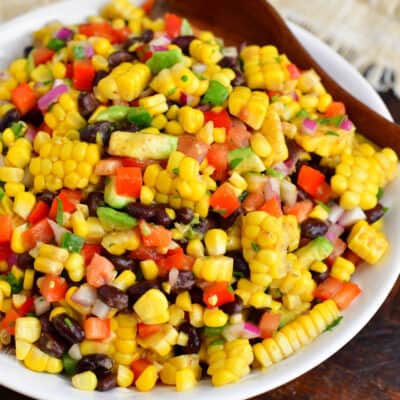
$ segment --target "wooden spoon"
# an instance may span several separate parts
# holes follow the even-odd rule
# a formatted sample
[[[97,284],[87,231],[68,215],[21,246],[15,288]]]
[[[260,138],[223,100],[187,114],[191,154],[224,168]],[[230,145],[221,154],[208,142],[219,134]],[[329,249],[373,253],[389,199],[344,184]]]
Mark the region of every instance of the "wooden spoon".
[[[400,126],[387,120],[351,95],[326,73],[303,47],[274,8],[266,0],[160,0],[156,3],[154,14],[161,16],[164,12],[172,12],[190,19],[198,28],[211,30],[228,44],[239,45],[244,42],[261,45],[270,44],[276,45],[280,52],[287,54],[290,59],[302,69],[308,69],[313,68],[321,77],[324,85],[329,93],[336,99],[344,102],[351,119],[357,127],[358,131],[381,146],[391,146],[400,156]]]

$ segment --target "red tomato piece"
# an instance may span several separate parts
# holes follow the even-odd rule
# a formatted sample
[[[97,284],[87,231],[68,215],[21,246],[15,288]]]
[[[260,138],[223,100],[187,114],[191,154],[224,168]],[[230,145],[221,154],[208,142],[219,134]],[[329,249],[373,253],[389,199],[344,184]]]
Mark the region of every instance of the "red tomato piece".
[[[149,247],[168,247],[172,240],[172,232],[162,226],[156,225],[152,226],[145,221],[140,219],[139,224],[139,228],[144,246]]]
[[[333,244],[334,247],[332,252],[327,259],[327,264],[330,266],[332,266],[336,258],[342,255],[346,249],[347,248],[347,244],[342,239],[338,238],[337,237]]]
[[[5,330],[11,335],[15,335],[15,327],[16,321],[20,316],[18,312],[15,309],[11,308],[6,314],[4,318],[2,319],[0,323],[0,327]]]
[[[346,113],[346,109],[344,103],[340,102],[332,102],[328,107],[325,112],[325,116],[329,118],[332,117],[340,115],[345,115]]]
[[[330,185],[325,181],[320,185],[318,187],[316,193],[314,197],[315,200],[325,203],[328,203],[331,199],[335,197],[335,195]]]
[[[318,187],[325,181],[325,176],[318,170],[311,167],[307,165],[302,165],[300,169],[297,181],[298,186],[313,197],[317,194]]]
[[[248,147],[251,134],[247,129],[244,123],[237,119],[232,119],[230,128],[227,132],[227,139],[226,141],[228,145],[230,150],[237,148]]]
[[[200,163],[203,161],[207,154],[209,149],[209,145],[197,139],[192,135],[180,135],[178,141],[178,146],[177,150],[185,154],[186,155],[195,159]]]
[[[360,295],[362,291],[360,287],[356,284],[351,282],[345,282],[343,285],[342,289],[333,296],[333,299],[341,311],[345,309]]]
[[[153,160],[141,160],[134,158],[125,157],[120,159],[122,163],[122,166],[127,167],[135,167],[139,168],[143,170],[148,166],[152,164],[157,163],[157,161]]]
[[[145,338],[159,332],[163,325],[159,324],[157,324],[151,325],[142,323],[138,323],[137,327],[138,329],[138,336],[142,338]]]
[[[0,244],[9,243],[11,239],[13,228],[12,220],[12,216],[10,215],[1,215],[0,218]]]
[[[174,38],[180,35],[181,31],[182,23],[182,18],[178,16],[175,14],[170,13],[166,13],[164,17],[165,19],[165,29],[168,35],[172,38]]]
[[[41,201],[38,201],[30,214],[28,218],[28,222],[31,224],[34,224],[39,221],[47,217],[49,213],[50,209],[50,207],[44,201],[40,200]]]
[[[102,319],[95,317],[90,317],[84,321],[84,330],[86,339],[91,340],[104,340],[110,337],[111,331],[111,323],[110,319]]]
[[[49,274],[44,277],[41,282],[40,287],[40,292],[45,298],[49,302],[56,302],[61,300],[65,298],[65,294],[68,289],[68,285],[65,279],[56,275]]]
[[[32,226],[26,231],[22,233],[22,238],[28,250],[32,249],[36,246],[38,242],[48,243],[52,241],[54,234],[52,229],[46,217]]]
[[[281,314],[275,314],[268,311],[266,311],[262,316],[259,323],[259,328],[261,332],[261,337],[265,339],[266,338],[272,337],[274,332],[278,329],[280,322],[281,318]]]
[[[86,269],[86,274],[87,282],[93,287],[97,288],[112,281],[114,274],[114,267],[112,263],[106,258],[95,253],[90,263]]]
[[[146,359],[138,359],[134,361],[133,361],[131,365],[131,369],[134,374],[134,381],[136,381],[147,367],[151,365],[152,365],[152,363]]]
[[[191,271],[194,261],[194,257],[184,254],[182,249],[180,247],[177,251],[171,252],[169,251],[165,257],[161,257],[157,262],[160,272],[160,276],[164,276],[173,268],[184,271]]]
[[[26,83],[22,83],[11,91],[11,97],[12,101],[16,107],[20,112],[20,113],[24,115],[30,111],[35,107],[37,102],[37,98],[36,94],[30,86]]]
[[[245,210],[249,212],[249,211],[253,211],[258,209],[264,204],[265,200],[265,198],[263,190],[259,190],[251,193],[246,196],[246,197],[243,201],[242,205],[244,209]]]
[[[215,168],[215,171],[218,175],[218,177],[221,177],[227,173],[228,167],[228,153],[229,149],[227,144],[221,143],[213,143],[210,147],[207,154],[207,160],[209,164]]]
[[[321,300],[325,300],[333,298],[339,291],[343,288],[344,284],[343,282],[333,277],[328,277],[327,279],[318,285],[314,293],[314,297],[315,297]]]
[[[139,198],[142,185],[142,170],[137,167],[121,167],[116,170],[116,177],[115,181],[117,194],[132,197]]]
[[[228,132],[231,126],[231,119],[226,109],[221,110],[223,111],[218,112],[212,111],[208,111],[204,112],[205,123],[212,121],[214,125],[214,127],[219,128],[225,128],[226,132]]]
[[[154,6],[155,0],[145,0],[141,7],[145,12],[147,14],[149,14],[152,10]]]
[[[344,252],[343,257],[350,261],[356,266],[363,262],[362,258],[349,249],[348,249]]]
[[[86,91],[88,92],[92,90],[94,78],[96,73],[96,71],[92,64],[90,60],[79,60],[74,62],[73,67],[73,75],[72,79],[74,88],[81,91]]]
[[[227,184],[222,184],[212,195],[210,199],[210,205],[215,211],[220,213],[222,217],[227,218],[235,211],[239,208],[241,204],[232,188]]]
[[[83,249],[82,247],[81,253],[84,258],[85,262],[85,265],[88,265],[91,261],[95,253],[99,254],[101,251],[101,245],[93,244],[84,244]]]
[[[18,312],[20,315],[21,316],[25,316],[26,314],[34,311],[34,298],[31,296],[29,296],[23,304],[18,308]]]
[[[96,36],[97,37],[103,37],[107,39],[112,43],[119,43],[123,42],[126,34],[122,34],[121,30],[117,30],[113,28],[108,22],[98,22],[100,23],[95,23],[81,24],[78,29],[80,33],[88,37]]]
[[[295,64],[288,64],[286,67],[290,75],[290,79],[295,80],[299,78],[301,74],[298,68]]]
[[[230,288],[229,282],[216,282],[205,289],[203,293],[203,300],[207,307],[211,308],[220,306],[234,301],[235,297],[234,292]]]
[[[131,250],[130,256],[131,258],[139,260],[145,260],[149,259],[153,260],[157,262],[163,256],[158,253],[157,252],[155,248],[154,248],[142,246],[137,249],[132,251]]]
[[[308,200],[304,200],[296,203],[292,206],[284,206],[284,213],[290,215],[295,215],[299,223],[303,222],[307,217],[313,208],[313,205],[312,201]]]
[[[46,63],[52,59],[55,53],[56,52],[47,48],[38,48],[33,51],[33,60],[35,65],[38,66],[38,65]]]
[[[274,197],[268,200],[260,207],[259,211],[264,211],[268,213],[273,216],[278,217],[282,216],[282,214],[281,201]]]

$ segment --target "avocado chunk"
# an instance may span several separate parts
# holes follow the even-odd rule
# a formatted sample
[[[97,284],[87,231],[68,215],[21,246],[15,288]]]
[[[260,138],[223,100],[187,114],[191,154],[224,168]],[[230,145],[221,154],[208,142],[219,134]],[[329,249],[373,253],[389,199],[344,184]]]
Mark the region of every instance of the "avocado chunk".
[[[182,51],[179,49],[173,49],[171,50],[163,51],[159,51],[155,52],[151,58],[146,62],[147,65],[150,69],[153,74],[157,74],[163,69],[170,68],[179,62],[181,62],[183,59]]]
[[[323,236],[319,236],[300,249],[295,253],[300,263],[304,268],[308,268],[314,261],[321,261],[328,257],[332,252],[334,247],[332,243],[328,239]]]
[[[250,147],[246,147],[233,150],[228,153],[229,167],[240,174],[248,172],[257,172],[257,173],[265,171],[265,166],[262,160],[252,151]]]
[[[107,207],[97,207],[97,215],[101,223],[105,226],[111,229],[116,230],[124,230],[132,228],[137,225],[137,220],[126,213],[125,212],[117,211],[111,208]]]
[[[171,153],[177,149],[178,142],[178,138],[174,136],[163,134],[154,134],[138,132],[136,133],[121,131],[116,131],[112,133],[109,144],[108,152],[110,155],[135,158],[141,160],[163,160],[168,158]]]
[[[105,202],[111,207],[119,209],[124,207],[128,204],[135,201],[136,199],[128,196],[120,195],[116,193],[115,181],[115,177],[108,177],[105,182],[104,197]]]

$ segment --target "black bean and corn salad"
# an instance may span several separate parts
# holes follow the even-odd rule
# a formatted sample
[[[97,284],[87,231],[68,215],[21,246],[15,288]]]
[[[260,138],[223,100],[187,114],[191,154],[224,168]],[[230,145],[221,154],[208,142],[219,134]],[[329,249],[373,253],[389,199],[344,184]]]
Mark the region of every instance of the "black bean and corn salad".
[[[333,100],[314,70],[301,70],[273,46],[244,45],[239,49],[227,46],[210,32],[196,31],[187,20],[171,13],[155,21],[146,16],[150,3],[139,9],[126,0],[113,0],[96,16],[79,25],[66,26],[56,21],[34,33],[32,45],[0,75],[0,108],[0,341],[5,349],[15,348],[16,358],[32,371],[71,375],[74,388],[105,391],[120,386],[148,392],[159,382],[182,391],[192,388],[201,378],[209,376],[215,386],[236,382],[254,368],[267,367],[287,357],[339,323],[341,313],[363,290],[350,280],[360,262],[377,263],[389,247],[381,226],[386,209],[380,202],[384,187],[396,176],[398,159],[393,149],[379,149],[356,132],[343,103]]]

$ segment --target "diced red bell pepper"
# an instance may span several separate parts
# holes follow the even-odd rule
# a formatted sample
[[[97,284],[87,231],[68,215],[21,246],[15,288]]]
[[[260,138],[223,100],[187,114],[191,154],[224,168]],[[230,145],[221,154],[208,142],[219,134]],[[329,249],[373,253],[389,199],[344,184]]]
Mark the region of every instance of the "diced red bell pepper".
[[[68,284],[64,278],[56,275],[48,274],[41,280],[40,287],[40,292],[48,302],[56,302],[61,300],[65,298],[65,295],[68,289]]]
[[[290,215],[295,215],[299,223],[303,222],[307,217],[313,208],[313,205],[312,201],[308,200],[304,200],[296,203],[292,206],[284,206],[284,213]]]
[[[37,97],[35,93],[31,87],[27,83],[23,83],[18,86],[11,91],[11,97],[12,101],[21,114],[24,115],[33,109],[36,105],[37,101]]]
[[[63,189],[59,194],[53,201],[50,209],[49,216],[51,219],[55,220],[57,214],[58,200],[62,201],[63,210],[64,212],[73,213],[76,209],[76,205],[79,204],[82,195],[80,191],[74,190]]]
[[[227,133],[231,126],[231,120],[229,115],[226,109],[223,109],[223,110],[219,112],[213,111],[208,111],[204,112],[205,123],[212,121],[214,126],[214,127],[219,128],[225,128],[225,129]]]
[[[110,319],[102,319],[95,317],[90,317],[84,321],[84,326],[85,338],[89,340],[104,340],[110,337],[111,333],[111,323]]]
[[[135,167],[139,168],[143,170],[148,166],[152,164],[157,163],[157,161],[153,160],[141,160],[134,158],[125,157],[120,159],[122,163],[122,166],[127,167]]]
[[[122,30],[118,30],[113,28],[108,22],[98,22],[100,23],[95,23],[81,24],[78,29],[80,33],[88,37],[96,36],[97,37],[103,37],[107,39],[112,43],[122,43],[126,39],[127,35],[122,32]]]
[[[170,37],[174,38],[180,35],[182,24],[182,18],[180,17],[175,14],[170,13],[166,13],[164,19],[165,17],[165,29],[167,33]]]
[[[33,209],[28,218],[28,221],[30,224],[34,224],[39,221],[47,217],[49,213],[50,209],[50,207],[44,201],[40,200],[35,204],[35,205]]]
[[[160,272],[160,276],[164,276],[173,268],[184,271],[191,271],[194,263],[194,257],[187,255],[185,255],[182,248],[179,248],[174,251],[169,251],[165,257],[160,258],[157,262]]]
[[[325,180],[325,176],[318,170],[307,165],[302,165],[298,174],[297,183],[299,187],[309,194],[314,197],[317,193],[318,188]]]
[[[344,103],[340,102],[332,102],[328,107],[325,112],[325,116],[329,118],[332,117],[340,115],[345,115],[346,113],[346,109]]]
[[[34,299],[32,296],[28,296],[26,300],[18,309],[18,313],[19,313],[21,317],[26,315],[26,314],[34,311]]]
[[[241,204],[232,188],[228,184],[224,183],[213,193],[210,199],[210,204],[214,211],[220,213],[222,217],[227,218],[235,211],[239,208]]]
[[[47,48],[38,48],[33,51],[33,59],[35,66],[46,63],[52,59],[55,53],[56,52]]]
[[[234,301],[235,297],[234,292],[230,288],[229,282],[216,282],[205,289],[203,293],[203,300],[207,307],[211,308],[220,306]]]
[[[281,203],[276,197],[273,197],[265,202],[259,209],[260,211],[264,211],[268,213],[273,216],[278,217],[282,216],[282,212]]]
[[[38,242],[49,243],[53,239],[54,235],[53,231],[47,219],[47,217],[33,225],[26,231],[22,235],[22,239],[24,243],[29,250],[35,247]]]
[[[209,145],[203,142],[192,135],[180,135],[178,141],[178,146],[177,150],[185,154],[186,155],[195,159],[200,163],[203,161],[207,154],[209,149]]]
[[[6,314],[4,318],[2,319],[0,323],[0,327],[6,331],[11,335],[15,336],[15,329],[16,321],[20,316],[18,312],[15,309],[11,308]]]
[[[286,67],[288,72],[289,72],[291,81],[292,80],[295,80],[299,78],[301,74],[298,68],[295,64],[288,64]]]
[[[100,254],[102,248],[101,245],[93,244],[84,244],[82,249],[81,252],[82,256],[83,256],[85,261],[85,265],[91,264],[90,263],[95,253]]]
[[[0,218],[0,244],[2,244],[9,243],[11,239],[13,230],[12,217],[11,215],[1,215]]]
[[[327,203],[332,199],[336,196],[335,195],[330,185],[325,181],[320,185],[318,186],[314,199],[323,203]]]
[[[79,60],[74,62],[73,67],[73,75],[72,79],[74,88],[81,91],[86,91],[88,92],[92,90],[94,78],[96,73],[95,69],[93,65],[90,61],[86,60]]]
[[[275,314],[268,311],[266,311],[262,316],[259,323],[259,328],[261,332],[261,337],[265,339],[271,337],[272,337],[273,333],[278,329],[280,322],[281,318],[281,314]]]
[[[151,325],[142,323],[138,323],[137,327],[138,329],[138,336],[141,338],[147,338],[147,337],[159,332],[163,325],[161,324],[153,324]]]
[[[133,361],[131,365],[131,369],[134,374],[134,381],[136,381],[148,366],[152,365],[152,363],[146,359],[138,359],[134,361]]]
[[[156,225],[151,225],[143,220],[139,220],[139,228],[144,246],[149,247],[168,247],[172,240],[172,232],[162,226]]]
[[[228,167],[228,155],[229,149],[227,144],[221,143],[215,143],[210,146],[207,155],[207,160],[209,164],[215,168],[214,177],[215,179],[219,180],[223,180],[227,173]]]
[[[137,167],[121,167],[116,170],[116,176],[115,181],[117,194],[132,197],[139,198],[142,185],[142,170]]]

